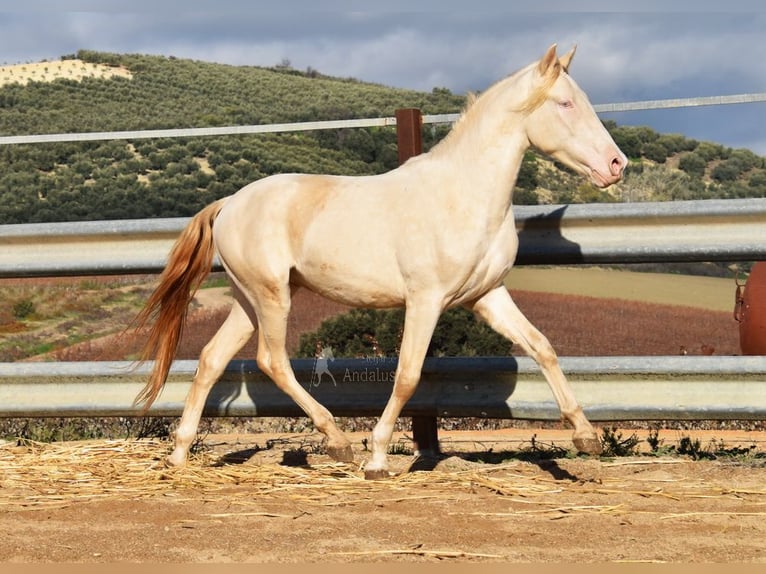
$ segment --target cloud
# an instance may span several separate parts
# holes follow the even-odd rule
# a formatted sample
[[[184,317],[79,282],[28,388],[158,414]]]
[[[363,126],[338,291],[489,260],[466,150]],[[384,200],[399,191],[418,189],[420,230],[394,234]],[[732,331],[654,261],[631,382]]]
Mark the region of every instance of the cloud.
[[[359,8],[356,2],[313,3],[308,0],[264,7],[218,0],[214,7],[168,1],[151,13],[106,11],[95,6],[88,12],[53,11],[0,13],[0,61],[11,63],[56,58],[83,48],[107,52],[157,54],[239,65],[272,66],[287,58],[296,69],[314,68],[325,74],[420,90],[445,87],[456,93],[483,90],[495,81],[540,57],[550,43],[557,43],[562,53],[576,43],[578,47],[571,74],[596,103],[757,92],[766,92],[766,44],[763,40],[766,18],[765,13],[724,13],[721,9],[742,10],[730,2],[724,8],[713,2],[673,3],[672,10],[660,2],[644,3],[633,12],[595,11],[559,12],[556,4],[549,3],[539,10],[508,8],[509,2],[494,0],[466,5],[464,1],[418,3],[416,10],[407,3],[386,3],[384,8]],[[741,128],[707,119],[712,140],[736,133],[738,141],[761,141],[759,126],[766,123],[764,105],[748,107],[749,118]],[[636,113],[625,117],[638,118],[656,119]]]

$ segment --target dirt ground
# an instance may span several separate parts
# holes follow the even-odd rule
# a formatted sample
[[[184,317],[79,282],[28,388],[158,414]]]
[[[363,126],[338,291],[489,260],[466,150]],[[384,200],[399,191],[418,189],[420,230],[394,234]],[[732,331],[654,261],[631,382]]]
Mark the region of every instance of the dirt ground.
[[[731,449],[741,448],[747,455],[697,461],[687,456],[651,456],[645,453],[619,458],[567,457],[547,458],[543,453],[572,447],[566,431],[511,429],[491,432],[463,431],[441,432],[442,459],[415,461],[409,453],[390,456],[396,475],[381,481],[364,481],[361,467],[369,454],[365,449],[366,433],[351,434],[358,457],[354,465],[335,463],[322,454],[318,435],[271,435],[208,436],[183,470],[166,470],[160,463],[170,444],[159,440],[106,441],[48,444],[0,443],[0,562],[259,562],[282,563],[321,562],[405,562],[409,563],[540,562],[766,562],[766,433],[738,431],[684,431],[684,436]],[[680,431],[665,431],[659,435],[664,444],[678,444]],[[409,444],[400,433],[395,451],[402,452]]]

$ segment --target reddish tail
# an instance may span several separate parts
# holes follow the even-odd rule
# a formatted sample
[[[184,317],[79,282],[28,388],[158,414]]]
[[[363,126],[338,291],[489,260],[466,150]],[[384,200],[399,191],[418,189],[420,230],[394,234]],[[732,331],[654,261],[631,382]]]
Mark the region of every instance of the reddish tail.
[[[141,354],[141,362],[155,358],[155,363],[147,384],[134,400],[134,405],[143,404],[145,413],[159,395],[164,385],[178,346],[185,323],[187,307],[200,285],[211,269],[214,252],[212,229],[213,224],[225,201],[225,197],[209,205],[195,215],[183,231],[173,247],[159,283],[135,321],[136,329],[141,330],[154,318]]]

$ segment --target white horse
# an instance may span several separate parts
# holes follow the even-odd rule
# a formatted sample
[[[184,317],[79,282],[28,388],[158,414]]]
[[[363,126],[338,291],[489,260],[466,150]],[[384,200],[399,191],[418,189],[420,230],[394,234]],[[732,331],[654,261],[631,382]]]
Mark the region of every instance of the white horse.
[[[183,465],[195,436],[206,397],[232,357],[258,331],[257,365],[286,393],[294,399],[327,438],[327,453],[338,461],[353,461],[352,447],[331,416],[295,379],[284,343],[292,291],[302,287],[348,305],[381,308],[405,306],[405,324],[392,395],[372,433],[372,454],[364,469],[366,478],[388,477],[387,451],[396,418],[417,387],[425,354],[438,318],[445,309],[462,304],[537,360],[564,418],[574,426],[573,443],[580,452],[600,453],[599,439],[575,398],[548,340],[524,317],[502,283],[517,254],[518,240],[512,205],[512,191],[525,150],[532,145],[604,187],[620,181],[627,160],[595,114],[586,96],[567,73],[575,49],[559,58],[554,44],[541,59],[493,85],[471,103],[446,138],[430,151],[383,175],[357,177],[296,174],[283,174],[261,179],[210,205],[194,216],[175,244],[157,288],[138,317],[139,328],[153,321],[142,358],[156,358],[148,383],[135,402],[148,408],[160,393],[176,351],[188,304],[217,254],[233,285],[236,300],[227,319],[203,350],[167,462],[171,465]]]
[[[315,359],[314,367],[312,371],[310,385],[316,387],[320,385],[324,375],[328,375],[332,381],[333,385],[337,387],[337,383],[335,378],[329,368],[329,364],[335,360],[332,348],[330,347],[326,347],[321,350],[319,354]]]

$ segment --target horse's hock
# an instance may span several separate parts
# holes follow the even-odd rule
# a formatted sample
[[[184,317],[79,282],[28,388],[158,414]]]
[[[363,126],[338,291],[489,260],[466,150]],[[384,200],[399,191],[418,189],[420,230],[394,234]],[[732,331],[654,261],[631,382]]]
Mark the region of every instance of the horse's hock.
[[[744,293],[738,294],[737,309],[737,318],[740,323],[740,347],[743,355],[766,355],[766,262],[761,261],[754,264],[744,288]]]

